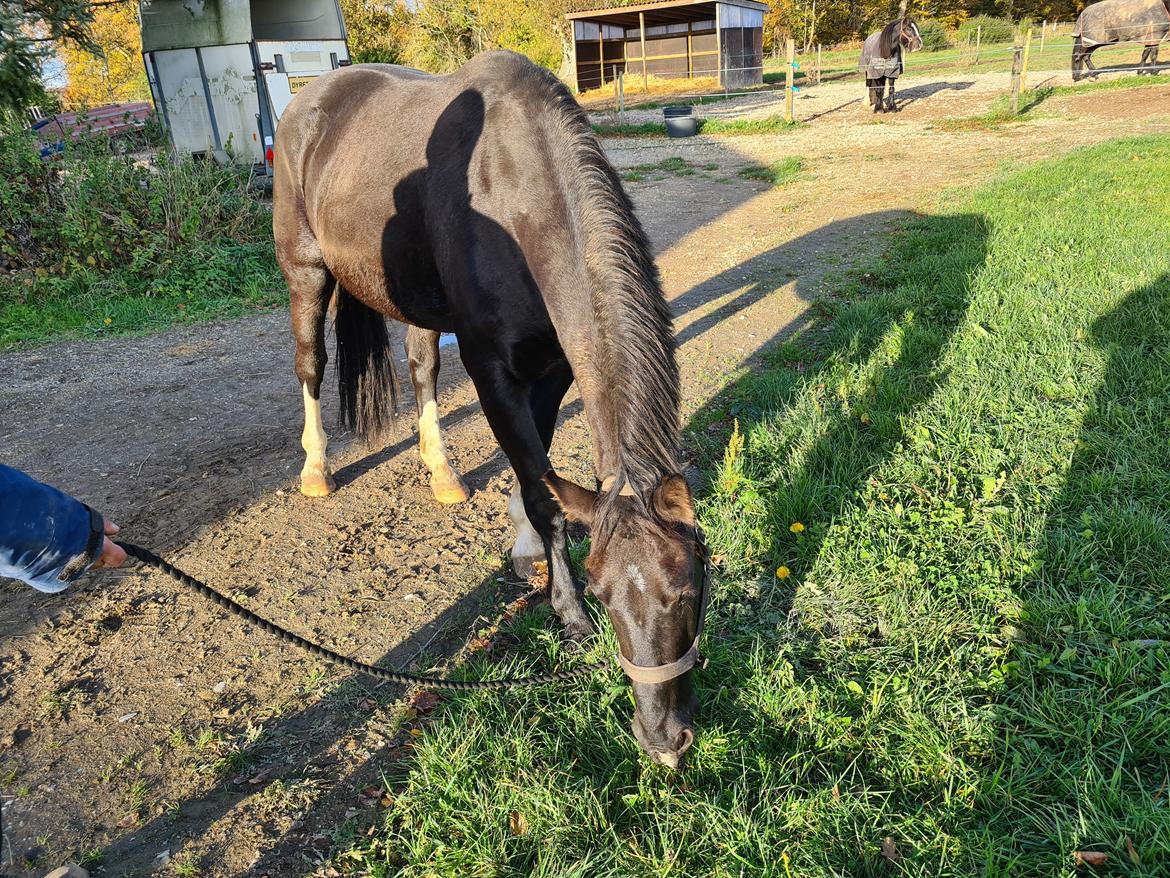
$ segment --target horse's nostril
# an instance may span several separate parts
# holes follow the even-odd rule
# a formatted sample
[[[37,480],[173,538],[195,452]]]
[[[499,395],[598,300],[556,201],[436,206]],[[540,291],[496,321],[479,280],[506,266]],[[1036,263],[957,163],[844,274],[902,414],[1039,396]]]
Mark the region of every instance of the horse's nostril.
[[[694,733],[689,729],[683,729],[678,736],[676,740],[676,755],[680,757],[690,748],[694,741]]]

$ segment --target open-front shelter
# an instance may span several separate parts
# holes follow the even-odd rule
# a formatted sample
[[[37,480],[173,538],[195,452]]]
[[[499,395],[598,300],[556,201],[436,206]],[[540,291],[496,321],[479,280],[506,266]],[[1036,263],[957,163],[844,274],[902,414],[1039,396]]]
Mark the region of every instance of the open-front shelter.
[[[724,88],[757,85],[763,83],[763,20],[766,4],[753,0],[667,0],[651,3],[567,14],[572,25],[574,84],[580,92],[612,82],[620,72],[645,79],[650,75],[658,77],[717,77]]]

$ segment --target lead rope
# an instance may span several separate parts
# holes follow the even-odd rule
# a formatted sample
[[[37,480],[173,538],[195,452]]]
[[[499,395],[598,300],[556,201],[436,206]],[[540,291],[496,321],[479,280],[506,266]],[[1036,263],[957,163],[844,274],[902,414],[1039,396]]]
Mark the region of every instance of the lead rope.
[[[577,679],[608,668],[609,662],[603,661],[582,666],[576,669],[518,678],[475,681],[460,681],[437,677],[417,675],[394,669],[368,664],[343,655],[306,639],[260,616],[199,580],[189,575],[147,549],[129,543],[117,542],[119,546],[129,555],[198,592],[220,607],[255,625],[263,630],[316,656],[350,669],[393,683],[459,691],[475,691],[532,687]]]

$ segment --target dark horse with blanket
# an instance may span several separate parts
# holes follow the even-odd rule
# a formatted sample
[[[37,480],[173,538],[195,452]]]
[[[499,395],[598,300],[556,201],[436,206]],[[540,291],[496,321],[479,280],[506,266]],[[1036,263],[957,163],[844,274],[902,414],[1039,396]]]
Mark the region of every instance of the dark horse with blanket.
[[[916,23],[903,13],[900,18],[892,22],[880,31],[872,34],[865,40],[858,68],[865,76],[869,99],[875,113],[898,110],[895,100],[895,81],[904,72],[903,51],[916,51],[922,47],[922,38]],[[888,98],[882,95],[888,85]]]
[[[1078,17],[1074,30],[1074,41],[1072,53],[1072,75],[1075,82],[1086,76],[1096,77],[1097,69],[1091,60],[1092,53],[1103,46],[1126,42],[1136,42],[1144,45],[1137,71],[1139,76],[1143,73],[1156,74],[1158,70],[1158,46],[1170,36],[1170,0],[1102,0],[1085,8]]]
[[[591,526],[590,591],[605,605],[618,637],[622,666],[635,685],[634,733],[645,752],[673,768],[692,743],[695,702],[691,681],[706,589],[706,554],[678,459],[680,390],[671,319],[648,242],[619,181],[577,103],[554,76],[516,54],[495,51],[477,57],[451,76],[433,76],[390,65],[357,65],[318,77],[298,94],[282,118],[275,149],[274,227],[278,260],[289,286],[297,373],[306,406],[304,490],[311,495],[332,491],[318,400],[326,361],[325,322],[333,298],[342,417],[367,434],[375,434],[393,403],[394,381],[386,317],[407,323],[412,372],[420,397],[420,418],[441,448],[433,400],[437,332],[452,332],[489,424],[515,472],[517,485],[508,509],[520,533],[516,553],[539,549],[548,566],[552,604],[570,637],[583,637],[593,630],[566,550],[566,517]],[[597,491],[558,478],[548,456],[562,398],[575,378],[591,430]]]

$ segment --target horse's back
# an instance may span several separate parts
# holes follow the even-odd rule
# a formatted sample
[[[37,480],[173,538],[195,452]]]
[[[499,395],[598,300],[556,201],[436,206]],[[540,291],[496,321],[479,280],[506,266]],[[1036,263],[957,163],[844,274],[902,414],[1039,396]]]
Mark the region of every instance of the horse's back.
[[[1086,45],[1102,45],[1117,42],[1157,42],[1170,34],[1170,10],[1163,0],[1100,0],[1085,8],[1078,17],[1073,35],[1081,38],[1081,42]]]

